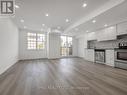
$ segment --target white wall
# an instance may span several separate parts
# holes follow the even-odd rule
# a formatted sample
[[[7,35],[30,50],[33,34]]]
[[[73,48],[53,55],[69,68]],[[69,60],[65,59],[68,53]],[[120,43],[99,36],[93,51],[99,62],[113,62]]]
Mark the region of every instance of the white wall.
[[[14,64],[18,61],[18,29],[14,24],[9,18],[0,18],[0,74],[1,74]]]
[[[84,45],[85,41],[84,43],[84,38],[82,37],[78,39],[78,56],[80,57],[84,57]]]
[[[53,59],[60,58],[60,33],[49,33],[48,36],[48,40],[47,38],[48,43],[47,41],[48,45],[47,49],[48,53],[48,56],[46,56],[50,59]]]
[[[27,34],[28,32],[43,33],[41,32],[37,32],[28,30],[20,29],[19,32],[19,59],[22,60],[27,59],[31,59],[46,58],[52,59],[56,58],[60,58],[61,57],[60,54],[60,34],[58,33],[48,33],[50,34],[46,36],[47,41],[46,42],[46,46],[44,50],[27,50]],[[73,38],[73,56],[77,56],[77,43],[78,45],[77,39]]]
[[[78,56],[78,38],[77,40],[74,36],[73,39],[73,43],[72,41],[73,47],[73,56]]]
[[[29,59],[34,59],[43,58],[47,58],[47,44],[46,46],[47,43],[45,44],[46,48],[45,46],[45,49],[41,50],[28,50],[27,47],[27,33],[30,32],[41,33],[43,32],[35,31],[37,32],[33,31],[20,29],[19,34],[19,58],[20,60]]]
[[[83,57],[84,59],[85,54],[84,56],[85,50],[86,47],[87,49],[87,34],[83,34],[83,35],[77,37],[78,41],[77,46],[78,44],[78,55],[79,57]]]

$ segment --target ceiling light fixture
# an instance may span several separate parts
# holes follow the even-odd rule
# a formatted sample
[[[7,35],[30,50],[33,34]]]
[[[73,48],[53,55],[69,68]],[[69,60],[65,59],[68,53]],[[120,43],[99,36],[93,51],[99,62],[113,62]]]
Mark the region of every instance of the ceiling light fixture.
[[[20,7],[18,5],[14,5],[16,6],[14,7],[18,9]]]
[[[24,26],[24,30],[25,29],[28,27]]]
[[[96,20],[91,21],[94,23],[96,23]]]
[[[114,29],[113,25],[112,27],[111,25],[110,29]]]
[[[60,29],[62,27],[58,26],[57,29]]]
[[[69,22],[69,19],[66,19],[66,22]]]
[[[19,21],[23,23],[25,21],[22,19]]]
[[[45,26],[45,24],[42,24],[42,26]]]
[[[50,15],[47,13],[44,15],[48,17]]]
[[[81,6],[85,8],[87,5],[86,3],[85,3]]]
[[[86,32],[88,33],[90,31],[87,30]]]
[[[103,26],[107,27],[109,25],[106,24]]]

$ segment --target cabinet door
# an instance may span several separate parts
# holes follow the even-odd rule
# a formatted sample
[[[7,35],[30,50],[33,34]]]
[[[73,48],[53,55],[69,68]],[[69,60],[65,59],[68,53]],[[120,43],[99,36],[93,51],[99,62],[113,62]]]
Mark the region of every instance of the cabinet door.
[[[94,49],[85,49],[85,52],[84,59],[89,61],[94,62]]]
[[[118,24],[117,27],[117,35],[120,35],[127,34],[127,22],[123,22],[125,23]]]
[[[106,50],[106,65],[113,66],[114,66],[114,59],[115,61],[114,56],[115,58],[114,54],[114,50]]]
[[[97,40],[100,41],[114,40],[115,40],[117,36],[116,35],[116,26],[112,26],[101,30],[98,32],[97,33]]]
[[[96,33],[94,32],[90,32],[92,33],[88,33],[87,36],[88,39],[86,40],[96,40]]]

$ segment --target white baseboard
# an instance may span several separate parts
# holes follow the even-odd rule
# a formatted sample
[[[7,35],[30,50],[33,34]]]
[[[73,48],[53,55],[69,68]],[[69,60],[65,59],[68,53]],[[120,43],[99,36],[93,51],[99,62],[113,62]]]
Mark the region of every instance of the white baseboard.
[[[20,60],[15,60],[17,61],[13,62],[13,64],[11,64],[6,67],[5,68],[0,70],[0,75],[1,75],[5,72],[11,67],[19,61]]]

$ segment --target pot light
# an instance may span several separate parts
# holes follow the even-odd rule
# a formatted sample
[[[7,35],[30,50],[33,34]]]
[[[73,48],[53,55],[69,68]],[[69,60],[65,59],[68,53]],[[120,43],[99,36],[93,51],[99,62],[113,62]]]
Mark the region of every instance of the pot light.
[[[24,26],[24,30],[25,29],[28,27]]]
[[[23,23],[25,21],[22,19],[19,21]]]
[[[58,26],[57,29],[60,29],[62,27]]]
[[[109,25],[106,24],[103,26],[107,27]]]
[[[86,32],[88,33],[90,31],[87,30]]]
[[[111,28],[110,26],[110,29],[114,29],[113,25]]]
[[[66,22],[69,22],[69,19],[66,19]]]
[[[86,3],[85,3],[81,6],[85,8],[87,5]]]
[[[42,24],[42,26],[45,26],[45,24]]]
[[[14,7],[18,9],[20,7],[18,5],[14,5],[16,6]]]
[[[94,23],[96,23],[96,20],[91,21]]]
[[[44,15],[48,17],[50,15],[47,13]]]

